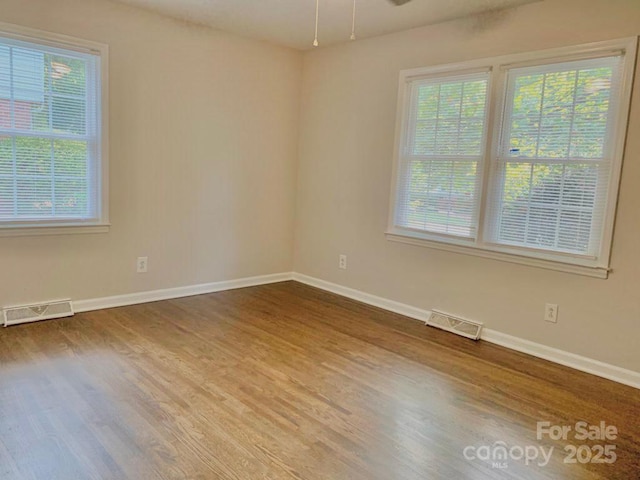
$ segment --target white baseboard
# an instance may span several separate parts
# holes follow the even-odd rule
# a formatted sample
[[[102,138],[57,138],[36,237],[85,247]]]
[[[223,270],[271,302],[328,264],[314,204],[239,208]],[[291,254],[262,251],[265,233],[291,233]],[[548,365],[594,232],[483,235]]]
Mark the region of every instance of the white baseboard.
[[[346,287],[330,282],[298,273],[293,273],[293,280],[312,286],[374,306],[418,320],[425,322],[430,315],[429,311],[391,300]]]
[[[481,339],[510,349],[550,361],[636,388],[640,389],[640,373],[561,350],[485,328],[482,332]],[[403,315],[417,320],[424,321],[429,317],[430,311],[422,309],[326,281],[299,273],[292,273],[293,280],[371,305]]]
[[[101,309],[131,305],[210,293],[222,291],[285,281],[292,280],[292,272],[271,274],[203,284],[179,287],[99,298],[73,301],[74,310],[77,313]]]
[[[636,388],[640,389],[640,373],[596,360],[554,348],[489,329],[484,329],[481,338],[482,340],[537,357],[591,374],[598,376]]]

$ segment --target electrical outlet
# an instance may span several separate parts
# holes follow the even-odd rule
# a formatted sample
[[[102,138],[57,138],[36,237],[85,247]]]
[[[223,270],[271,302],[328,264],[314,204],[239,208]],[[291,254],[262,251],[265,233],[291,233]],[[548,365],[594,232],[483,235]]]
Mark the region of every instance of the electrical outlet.
[[[137,271],[137,273],[147,273],[148,269],[148,257],[139,257],[138,256],[136,265]]]
[[[545,313],[544,317],[545,321],[555,323],[557,323],[558,311],[558,305],[556,304],[546,304],[545,307]]]
[[[347,255],[341,254],[339,257],[339,268],[342,269],[346,270],[347,268]]]

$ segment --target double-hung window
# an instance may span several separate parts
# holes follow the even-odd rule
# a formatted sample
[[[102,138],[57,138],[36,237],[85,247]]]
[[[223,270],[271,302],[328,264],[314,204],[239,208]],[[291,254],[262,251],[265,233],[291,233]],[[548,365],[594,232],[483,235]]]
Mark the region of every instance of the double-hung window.
[[[418,232],[422,231],[463,238],[475,238],[477,230],[478,181],[483,155],[487,109],[489,71],[420,78],[408,83],[409,102],[406,137],[400,156],[400,194],[397,200],[397,222],[404,228]]]
[[[106,184],[106,112],[105,98],[106,46],[6,25],[0,25],[0,235],[19,233],[57,233],[69,231],[102,231],[107,223]]]
[[[544,267],[603,277],[607,276],[636,48],[636,38],[571,48],[476,61],[463,64],[401,72],[393,195],[388,235],[389,239]]]

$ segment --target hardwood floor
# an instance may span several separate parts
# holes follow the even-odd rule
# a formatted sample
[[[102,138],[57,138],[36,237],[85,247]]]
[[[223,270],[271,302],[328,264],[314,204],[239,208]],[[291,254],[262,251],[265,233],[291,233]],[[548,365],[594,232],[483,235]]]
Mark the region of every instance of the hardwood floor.
[[[0,330],[0,479],[107,479],[385,479],[640,479],[640,391],[482,342],[477,343],[426,327],[418,322],[293,282],[80,314],[68,319],[14,327]],[[535,438],[537,421],[573,426],[579,421],[617,426],[619,433],[615,441],[575,441],[572,431],[567,441]],[[520,448],[554,450],[547,466],[509,458],[505,469],[486,461],[464,458],[482,455],[497,442],[504,442],[516,458]],[[617,462],[610,464],[564,464],[564,445],[616,445]]]

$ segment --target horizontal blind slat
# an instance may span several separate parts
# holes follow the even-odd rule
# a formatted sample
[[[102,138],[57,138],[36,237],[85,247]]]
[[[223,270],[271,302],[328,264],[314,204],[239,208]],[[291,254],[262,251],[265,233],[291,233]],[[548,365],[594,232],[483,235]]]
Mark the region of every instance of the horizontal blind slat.
[[[477,189],[478,172],[484,141],[488,72],[421,79],[412,82],[409,87],[410,93],[407,128],[404,133],[405,143],[399,180],[399,194],[396,203],[395,225],[403,228],[464,237],[474,237],[476,233]]]
[[[489,232],[492,241],[501,244],[593,256],[599,253],[611,172],[612,125],[618,102],[622,61],[619,56],[606,58],[590,59],[536,67],[514,68],[507,71],[506,105],[501,128],[501,146],[494,167],[493,190],[488,208],[493,225]]]
[[[95,56],[41,45],[30,46],[29,42],[0,39],[0,222],[65,218],[91,219],[97,216],[98,191],[95,166],[97,159],[93,146],[98,144],[98,89],[90,88],[90,78],[95,78],[97,61]]]

